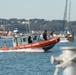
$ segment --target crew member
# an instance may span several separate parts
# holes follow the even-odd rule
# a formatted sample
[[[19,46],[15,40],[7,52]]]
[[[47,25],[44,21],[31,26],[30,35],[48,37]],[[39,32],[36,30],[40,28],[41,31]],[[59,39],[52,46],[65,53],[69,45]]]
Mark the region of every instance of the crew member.
[[[32,43],[31,36],[29,36],[28,39],[28,43]]]
[[[43,34],[44,41],[45,40],[47,40],[47,30],[45,30]]]

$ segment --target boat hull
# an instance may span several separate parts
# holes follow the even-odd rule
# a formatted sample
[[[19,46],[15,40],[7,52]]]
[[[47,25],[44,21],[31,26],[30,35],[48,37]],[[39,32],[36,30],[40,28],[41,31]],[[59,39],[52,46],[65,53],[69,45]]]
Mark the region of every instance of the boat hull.
[[[55,44],[51,44],[53,45],[49,45],[42,48],[44,51],[48,51],[49,49],[53,48]]]

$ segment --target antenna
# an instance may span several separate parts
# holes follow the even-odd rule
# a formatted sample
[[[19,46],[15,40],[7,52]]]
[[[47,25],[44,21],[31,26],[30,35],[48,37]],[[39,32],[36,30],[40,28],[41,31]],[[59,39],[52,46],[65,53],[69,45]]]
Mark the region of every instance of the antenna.
[[[30,31],[30,21],[28,19],[28,31],[30,34],[31,29]]]

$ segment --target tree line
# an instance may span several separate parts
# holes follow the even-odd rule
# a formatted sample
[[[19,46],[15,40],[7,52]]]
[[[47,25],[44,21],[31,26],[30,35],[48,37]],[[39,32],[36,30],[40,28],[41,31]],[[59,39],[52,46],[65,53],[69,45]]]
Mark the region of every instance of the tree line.
[[[76,36],[76,21],[70,21],[68,25],[67,24],[67,21],[61,20],[53,20],[49,21],[51,20],[39,19],[34,18],[36,19],[28,19],[30,20],[22,19],[13,18],[11,19],[0,19],[0,30],[5,29],[3,30],[7,31],[11,30],[12,32],[15,28],[19,28],[17,29],[21,32],[25,32],[29,30],[29,26],[30,28],[30,30],[33,31],[45,31],[43,30],[53,31],[57,32],[64,31],[66,27],[66,25],[68,26],[69,30],[75,34]]]

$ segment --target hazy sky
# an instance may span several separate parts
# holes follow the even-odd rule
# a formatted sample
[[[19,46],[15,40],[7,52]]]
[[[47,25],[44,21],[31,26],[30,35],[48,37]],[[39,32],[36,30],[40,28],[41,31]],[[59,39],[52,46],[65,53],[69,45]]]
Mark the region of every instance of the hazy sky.
[[[0,18],[8,19],[13,18],[24,19],[22,18],[28,19],[32,19],[36,18],[50,20],[55,20],[53,19],[58,20],[63,19],[65,4],[66,0],[0,0]],[[76,5],[76,0],[71,0],[71,19],[69,20],[76,20],[76,7],[75,9]]]

